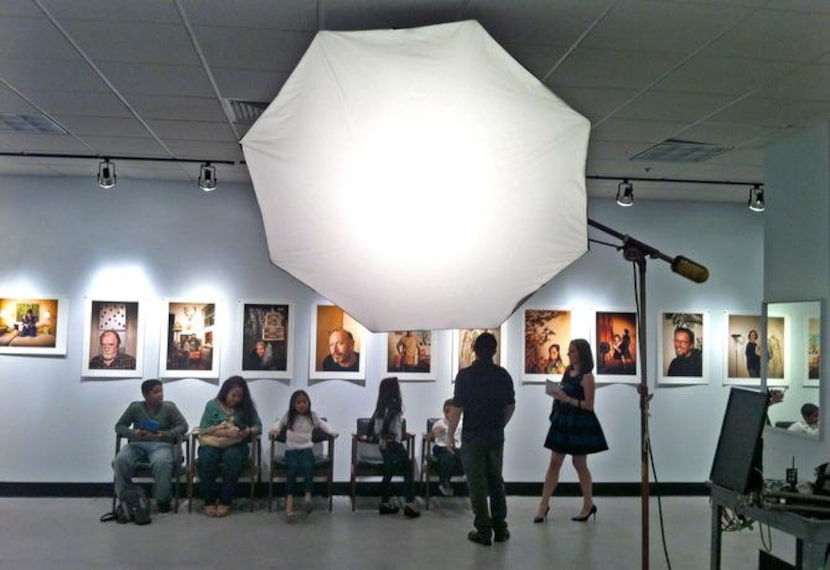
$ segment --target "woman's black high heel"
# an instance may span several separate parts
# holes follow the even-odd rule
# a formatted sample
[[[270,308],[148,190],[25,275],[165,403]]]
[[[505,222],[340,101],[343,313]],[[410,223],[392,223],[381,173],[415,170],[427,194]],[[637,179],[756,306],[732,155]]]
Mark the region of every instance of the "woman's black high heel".
[[[539,517],[534,517],[533,522],[539,524],[537,523],[542,523],[546,521],[550,508],[548,505],[545,510],[545,512],[543,516]]]
[[[597,508],[595,504],[594,504],[586,515],[573,517],[571,519],[572,521],[581,522],[586,522],[592,515],[596,520]]]

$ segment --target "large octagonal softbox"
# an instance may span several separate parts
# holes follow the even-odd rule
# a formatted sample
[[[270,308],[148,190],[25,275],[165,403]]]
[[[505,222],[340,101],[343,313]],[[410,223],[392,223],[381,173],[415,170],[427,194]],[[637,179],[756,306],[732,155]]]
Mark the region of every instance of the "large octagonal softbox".
[[[281,92],[241,141],[260,207],[272,262],[332,301],[372,331],[492,327],[500,325],[522,301],[583,253],[587,247],[585,169],[589,124],[507,54],[475,21],[411,29],[318,33]]]

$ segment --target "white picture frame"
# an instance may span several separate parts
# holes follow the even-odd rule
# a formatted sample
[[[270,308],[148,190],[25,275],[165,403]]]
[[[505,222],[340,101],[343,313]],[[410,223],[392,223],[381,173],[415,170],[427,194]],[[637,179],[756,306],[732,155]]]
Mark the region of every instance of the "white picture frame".
[[[0,296],[0,350],[0,354],[11,354],[31,356],[66,356],[69,312],[69,300],[65,297],[51,295],[5,296]],[[35,318],[34,325],[24,322],[26,313],[31,309]],[[35,329],[34,334],[30,333],[32,325]]]
[[[598,309],[593,311],[591,322],[591,345],[594,352],[594,376],[598,384],[639,384],[641,379],[641,365],[639,351],[639,331],[636,312],[631,310]]]
[[[294,372],[295,324],[297,316],[294,304],[286,300],[254,299],[242,299],[237,302],[236,327],[236,342],[232,343],[232,357],[237,374],[248,380],[261,379],[291,379]]]
[[[427,330],[415,330],[413,331],[395,331],[384,334],[384,346],[382,367],[385,376],[395,376],[401,381],[433,381],[437,379],[436,338],[435,331]]]
[[[522,384],[544,384],[546,379],[554,378],[557,382],[561,378],[569,364],[567,354],[570,343],[573,338],[573,328],[574,310],[570,308],[537,308],[531,307],[525,309],[522,314],[523,333],[522,338],[522,351],[523,359],[521,367]],[[559,360],[562,364],[552,368],[548,363],[549,357],[554,344],[559,347]]]
[[[365,382],[368,345],[368,331],[357,321],[336,305],[329,302],[313,304],[310,323],[309,362],[309,380],[343,380]],[[353,370],[327,370],[327,357],[332,355],[328,345],[332,333],[337,329],[343,329],[350,334],[354,343],[353,351],[357,353],[357,368]]]
[[[685,385],[706,384],[710,382],[709,370],[711,362],[712,342],[706,333],[711,333],[708,312],[700,310],[681,310],[674,311],[664,311],[660,313],[657,329],[659,383],[663,385]],[[694,338],[688,349],[692,352],[691,357],[701,359],[700,374],[678,374],[677,369],[684,362],[679,360],[676,365],[672,366],[672,362],[679,357],[675,350],[674,335],[679,328],[692,330]]]
[[[82,376],[86,378],[143,378],[145,333],[145,312],[149,304],[139,299],[131,298],[111,298],[85,297],[84,330],[82,360]],[[134,366],[125,368],[116,361],[117,368],[106,368],[101,358],[100,343],[102,336],[107,332],[118,336],[118,359],[132,358]]]
[[[164,298],[161,302],[161,335],[159,341],[159,377],[172,379],[191,378],[214,380],[219,378],[222,332],[220,302],[214,299],[194,298]]]
[[[468,366],[474,361],[475,357],[472,351],[472,345],[478,335],[484,332],[489,332],[495,336],[498,344],[498,349],[493,362],[503,367],[506,367],[507,357],[507,324],[506,322],[499,327],[494,329],[474,328],[476,329],[457,329],[452,331],[452,357],[451,372],[452,382],[454,382],[459,370]]]
[[[758,314],[726,311],[724,315],[725,332],[723,338],[723,348],[724,352],[723,365],[723,385],[730,385],[756,387],[761,387],[760,367],[757,372],[757,377],[750,369],[747,356],[747,344],[754,332],[756,337],[754,341],[757,346],[756,354],[762,355],[764,344],[761,338],[762,330],[762,316]]]

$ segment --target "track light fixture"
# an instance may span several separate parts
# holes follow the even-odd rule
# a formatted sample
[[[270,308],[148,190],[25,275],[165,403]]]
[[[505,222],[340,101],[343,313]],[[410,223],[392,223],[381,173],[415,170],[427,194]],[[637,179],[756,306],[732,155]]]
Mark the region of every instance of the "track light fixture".
[[[617,204],[623,207],[628,207],[633,205],[634,201],[633,185],[626,178],[623,181],[619,183],[617,191],[616,200]]]
[[[210,162],[206,162],[201,165],[198,183],[199,187],[205,192],[209,192],[215,190],[217,186],[216,174],[216,170],[215,166],[212,166]]]
[[[750,189],[749,193],[748,206],[750,210],[757,212],[763,212],[765,209],[764,188],[757,184]]]
[[[115,164],[111,163],[108,158],[104,161],[99,163],[99,166],[97,180],[99,187],[103,189],[108,189],[113,188],[116,184],[116,173]]]

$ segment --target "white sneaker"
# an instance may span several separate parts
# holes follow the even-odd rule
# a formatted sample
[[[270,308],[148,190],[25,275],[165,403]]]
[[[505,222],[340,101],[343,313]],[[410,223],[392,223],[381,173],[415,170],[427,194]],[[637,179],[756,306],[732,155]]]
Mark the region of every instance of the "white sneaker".
[[[446,483],[448,484],[439,484],[439,490],[442,495],[446,497],[450,497],[454,496],[454,491],[450,484]]]

